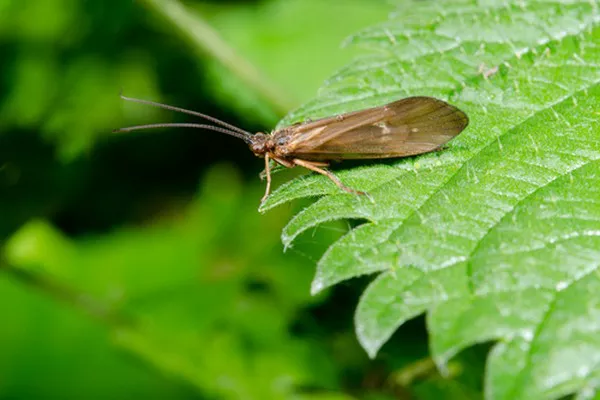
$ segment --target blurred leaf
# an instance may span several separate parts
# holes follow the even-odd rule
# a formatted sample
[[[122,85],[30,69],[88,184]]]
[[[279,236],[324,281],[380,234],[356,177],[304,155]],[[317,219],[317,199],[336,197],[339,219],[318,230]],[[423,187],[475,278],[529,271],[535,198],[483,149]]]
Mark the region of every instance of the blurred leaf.
[[[600,140],[600,68],[600,19],[597,2],[581,1],[558,2],[452,1],[439,8],[423,2],[399,10],[394,20],[358,33],[350,41],[373,50],[332,77],[319,97],[287,117],[279,126],[308,117],[314,118],[381,104],[409,95],[428,95],[449,100],[467,112],[472,122],[468,130],[451,143],[448,151],[340,172],[341,180],[372,195],[376,202],[342,193],[322,176],[303,177],[281,187],[266,203],[265,210],[298,197],[325,195],[295,216],[284,230],[283,241],[288,246],[298,234],[323,222],[347,217],[368,220],[331,246],[320,261],[313,285],[314,293],[354,276],[382,272],[364,292],[356,313],[356,332],[367,352],[373,356],[400,325],[427,310],[433,356],[440,366],[464,347],[484,341],[500,340],[489,355],[485,391],[488,399],[553,398],[598,386],[600,350],[598,321],[600,202]]]
[[[47,109],[51,106],[58,91],[58,83],[60,75],[60,71],[53,58],[46,55],[35,54],[24,54],[15,72],[13,79],[15,83],[14,90],[3,108],[1,116],[3,120],[21,127],[28,127],[32,128],[38,125],[45,116]],[[44,91],[39,89],[44,87]]]
[[[25,1],[5,0],[0,7],[0,44],[4,49],[2,82],[5,86],[0,111],[0,123],[6,132],[17,128],[36,132],[57,145],[60,158],[64,161],[69,161],[92,148],[98,138],[111,132],[117,125],[122,105],[118,95],[121,89],[130,89],[141,95],[157,99],[153,66],[142,54],[131,51],[125,56],[115,55],[115,59],[107,59],[93,42],[93,36],[100,32],[90,30],[96,16],[86,13],[79,3],[72,0]]]
[[[52,301],[27,287],[19,285],[3,272],[0,276],[0,301],[2,305],[2,328],[0,334],[0,399],[80,399],[92,393],[95,398],[122,400],[140,397],[147,399],[190,399],[192,392],[179,383],[155,373],[142,364],[132,362],[121,353],[114,351],[114,346],[107,336],[104,328],[92,320],[85,318],[75,310]]]
[[[77,0],[47,0],[43,1],[33,0],[1,0],[0,5],[0,38],[13,38],[34,43],[53,44],[51,45],[64,44],[78,36],[85,24],[77,24],[77,16],[80,11]]]
[[[80,291],[90,300],[73,299],[73,303],[85,308],[112,326],[116,343],[164,371],[197,387],[201,393],[228,398],[265,399],[288,398],[304,386],[336,390],[337,378],[333,362],[325,353],[325,346],[312,339],[292,334],[289,329],[301,307],[321,301],[324,297],[312,298],[308,292],[312,271],[305,256],[283,255],[276,238],[282,220],[289,216],[289,210],[264,218],[255,212],[262,187],[244,193],[240,181],[230,167],[217,167],[208,174],[196,199],[183,211],[146,226],[124,229],[110,234],[71,240],[44,221],[32,221],[15,234],[6,244],[6,258],[10,264]],[[325,243],[340,235],[334,231],[320,230],[316,241]],[[256,234],[257,225],[261,226],[260,236]]]
[[[118,125],[114,115],[120,115],[122,105],[117,93],[124,87],[131,88],[139,87],[138,93],[156,93],[151,84],[153,73],[141,59],[126,61],[115,67],[107,66],[102,59],[81,57],[65,67],[58,67],[53,59],[57,56],[51,53],[38,53],[34,55],[26,51],[14,64],[14,76],[11,89],[0,112],[0,118],[7,124],[22,128],[39,129],[41,134],[58,143],[60,156],[65,160],[70,160],[84,151],[89,150],[98,138],[111,132]]]
[[[329,394],[320,394],[300,395],[292,397],[292,400],[352,400],[356,398],[342,394],[333,393]]]
[[[292,104],[298,104],[309,99],[329,74],[351,60],[357,52],[352,49],[341,49],[340,42],[354,31],[386,17],[392,8],[384,1],[335,0],[331,1],[309,0],[270,0],[233,6],[229,4],[198,4],[198,10],[210,21],[226,40],[238,49],[241,54],[259,68],[267,77],[284,90]],[[215,94],[224,102],[239,109],[249,118],[257,117],[247,111],[258,107],[256,95],[221,66],[211,62],[208,69],[212,77],[206,82],[215,88]],[[262,120],[274,125],[278,117],[263,106],[259,109]],[[345,23],[332,23],[341,20]]]

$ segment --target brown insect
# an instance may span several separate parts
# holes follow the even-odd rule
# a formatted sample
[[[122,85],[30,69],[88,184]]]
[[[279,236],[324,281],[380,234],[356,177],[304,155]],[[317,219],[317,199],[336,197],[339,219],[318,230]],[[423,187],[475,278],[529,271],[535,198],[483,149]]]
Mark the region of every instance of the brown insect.
[[[188,114],[208,120],[221,126],[191,123],[172,123],[141,125],[118,129],[114,132],[124,132],[143,129],[169,127],[178,127],[207,129],[227,134],[244,140],[255,155],[265,159],[266,191],[261,201],[265,201],[270,192],[271,180],[270,159],[287,168],[300,166],[326,176],[345,192],[356,194],[367,194],[344,185],[332,172],[325,169],[331,162],[349,159],[374,159],[412,156],[438,150],[468,126],[468,118],[464,112],[446,102],[430,97],[410,97],[381,106],[296,124],[275,131],[270,134],[260,133],[253,134],[237,127],[201,113],[150,101],[120,96],[125,100]]]

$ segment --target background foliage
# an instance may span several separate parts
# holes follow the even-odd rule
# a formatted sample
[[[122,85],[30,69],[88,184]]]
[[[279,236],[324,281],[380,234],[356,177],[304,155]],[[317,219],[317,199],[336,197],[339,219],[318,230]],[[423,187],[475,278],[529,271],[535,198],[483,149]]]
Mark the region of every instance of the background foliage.
[[[597,294],[598,170],[598,6],[597,2],[395,1],[280,0],[177,3],[171,0],[80,2],[73,0],[0,0],[0,233],[2,240],[0,267],[0,398],[132,398],[290,399],[495,398],[553,398],[574,392],[592,398],[597,384]],[[301,177],[281,186],[262,210],[296,200],[262,215],[256,211],[263,188],[257,177],[261,163],[233,138],[206,132],[169,130],[112,136],[112,128],[139,123],[181,120],[180,116],[119,101],[119,91],[128,95],[151,99],[205,112],[253,131],[268,131],[289,109],[294,109],[280,124],[378,104],[413,93],[449,99],[469,113],[472,125],[445,153],[340,171],[342,179],[373,194],[376,204],[342,194],[320,177]],[[298,172],[277,173],[276,183],[285,182]],[[380,271],[378,278],[346,279]],[[351,316],[360,296],[356,315],[357,341]],[[312,203],[303,197],[326,195]]]

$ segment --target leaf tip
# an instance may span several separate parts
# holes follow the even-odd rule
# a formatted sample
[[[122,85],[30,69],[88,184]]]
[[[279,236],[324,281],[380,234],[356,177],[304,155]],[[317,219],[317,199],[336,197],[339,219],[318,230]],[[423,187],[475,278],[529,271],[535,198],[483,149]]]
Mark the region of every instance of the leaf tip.
[[[283,231],[281,235],[281,240],[284,246],[284,250],[286,250],[291,247],[293,242],[300,232],[295,231],[289,232],[287,228],[288,228],[289,224],[283,230]]]
[[[363,343],[363,348],[364,348],[367,354],[370,359],[375,359],[380,348],[378,345],[372,346],[374,347],[369,347],[364,344]]]
[[[449,358],[446,356],[437,356],[435,354],[432,358],[437,369],[441,376],[447,377],[450,376],[450,369],[448,364]]]
[[[381,347],[385,341],[376,340],[370,339],[363,334],[360,330],[359,326],[357,325],[356,333],[359,342],[367,354],[370,359],[374,359],[377,355]]]
[[[278,204],[272,204],[272,202],[267,198],[260,202],[260,203],[257,210],[258,210],[259,213],[263,214],[265,213],[276,206]]]
[[[322,279],[318,277],[315,277],[315,278],[312,282],[310,291],[312,296],[314,296],[321,292],[325,287],[325,285]]]
[[[288,249],[292,247],[292,245],[293,237],[283,234],[281,237],[282,242],[284,247],[283,248],[283,249],[284,254]]]

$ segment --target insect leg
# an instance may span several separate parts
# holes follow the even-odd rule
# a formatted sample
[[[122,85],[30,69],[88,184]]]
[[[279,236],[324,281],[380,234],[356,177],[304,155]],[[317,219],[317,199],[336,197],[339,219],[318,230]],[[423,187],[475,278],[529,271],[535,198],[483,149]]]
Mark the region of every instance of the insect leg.
[[[353,189],[344,185],[334,174],[329,171],[319,167],[319,163],[315,163],[299,159],[294,159],[293,162],[294,164],[308,169],[323,175],[327,177],[337,185],[341,189],[349,193],[360,195],[366,195],[367,193]]]
[[[287,168],[293,168],[296,164],[293,162],[282,159],[281,158],[273,157],[274,160],[281,165]]]
[[[328,162],[314,161],[310,161],[310,162],[313,166],[322,167],[327,167],[331,164]]]
[[[267,185],[265,194],[261,200],[261,202],[264,202],[268,196],[270,192],[271,180],[271,171],[270,160],[274,160],[276,162],[275,167],[279,165],[288,168],[292,168],[297,165],[290,161],[276,157],[268,153],[265,156],[265,167],[264,171],[260,173],[261,179],[267,178]]]
[[[270,162],[270,158],[268,153],[266,153],[265,156],[265,163],[266,185],[266,190],[264,195],[262,199],[261,198],[261,203],[263,203],[267,198],[269,194],[270,190],[271,183]]]
[[[270,172],[273,173],[277,170],[278,164],[275,162],[270,162],[271,165]],[[259,174],[260,181],[261,180],[265,180],[266,178],[266,171],[264,168]],[[273,160],[273,158],[270,159]]]

